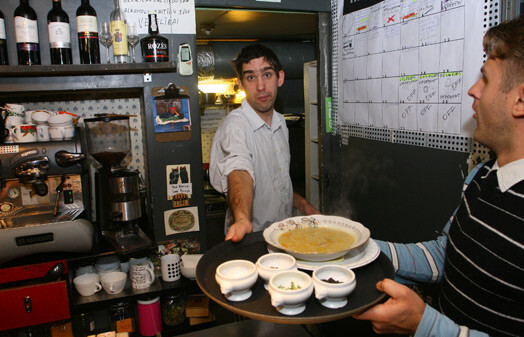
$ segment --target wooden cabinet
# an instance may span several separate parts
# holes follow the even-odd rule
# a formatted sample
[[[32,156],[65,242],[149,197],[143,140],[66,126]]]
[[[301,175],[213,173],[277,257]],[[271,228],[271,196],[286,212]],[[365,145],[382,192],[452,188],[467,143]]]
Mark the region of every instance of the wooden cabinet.
[[[0,292],[0,331],[63,320],[70,318],[67,282],[61,279],[49,282],[41,281],[47,272],[56,262],[62,262],[66,266],[65,261],[56,261],[32,265],[17,267],[5,268],[0,270],[0,281],[2,288]],[[67,269],[64,269],[64,273],[67,273]]]

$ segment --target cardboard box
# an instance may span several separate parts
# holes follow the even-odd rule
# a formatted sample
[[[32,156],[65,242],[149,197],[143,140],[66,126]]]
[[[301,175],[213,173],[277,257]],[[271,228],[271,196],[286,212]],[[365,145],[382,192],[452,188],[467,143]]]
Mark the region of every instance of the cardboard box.
[[[190,296],[186,304],[186,317],[210,317],[209,304],[209,298],[203,294],[197,295],[190,295]]]
[[[191,317],[189,318],[189,322],[191,326],[215,321],[215,318],[213,314],[212,313],[207,317]]]

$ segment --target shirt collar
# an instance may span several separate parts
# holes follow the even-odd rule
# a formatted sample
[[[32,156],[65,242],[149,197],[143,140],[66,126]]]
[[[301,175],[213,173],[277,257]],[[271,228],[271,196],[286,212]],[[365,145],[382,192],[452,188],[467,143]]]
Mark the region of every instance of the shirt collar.
[[[500,167],[497,160],[491,170],[496,170],[497,178],[499,186],[501,192],[505,192],[514,185],[518,183],[524,179],[524,158],[512,162]]]
[[[251,125],[252,131],[255,131],[265,125],[273,131],[277,130],[281,125],[281,121],[276,114],[278,114],[276,110],[273,110],[271,125],[271,127],[257,114],[247,101],[245,98],[241,102],[242,109],[243,109],[246,117]]]

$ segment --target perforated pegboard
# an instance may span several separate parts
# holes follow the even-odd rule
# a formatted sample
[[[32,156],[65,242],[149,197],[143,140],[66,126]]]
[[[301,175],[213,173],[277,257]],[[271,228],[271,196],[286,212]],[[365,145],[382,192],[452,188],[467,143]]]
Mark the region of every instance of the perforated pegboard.
[[[338,56],[340,43],[339,38],[339,6],[345,2],[342,0],[331,0],[332,13],[333,41],[332,67],[333,81],[332,85],[333,93],[332,97],[333,103],[332,119],[333,121],[333,133],[340,135],[342,144],[348,144],[348,137],[359,137],[381,141],[419,146],[452,151],[466,152],[470,152],[472,157],[471,162],[476,162],[489,155],[489,151],[485,148],[476,142],[470,137],[457,134],[436,133],[430,132],[404,130],[392,128],[379,128],[357,125],[345,124],[338,110],[339,92],[339,75],[340,73]],[[502,18],[502,0],[479,0],[484,2],[484,13],[483,11],[484,22],[482,34],[484,34],[490,27],[498,24]],[[355,0],[348,3],[354,3],[359,2],[359,0]]]

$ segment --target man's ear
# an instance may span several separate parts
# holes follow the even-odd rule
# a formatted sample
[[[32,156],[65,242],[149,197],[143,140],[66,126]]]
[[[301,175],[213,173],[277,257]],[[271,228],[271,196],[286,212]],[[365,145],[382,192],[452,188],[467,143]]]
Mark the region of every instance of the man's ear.
[[[514,104],[513,111],[513,116],[516,117],[520,118],[524,118],[524,84],[519,84],[516,89],[517,91],[516,103]]]
[[[278,87],[281,87],[284,82],[285,74],[283,70],[281,70],[279,71],[278,82]]]

